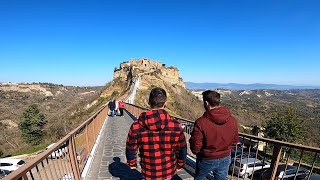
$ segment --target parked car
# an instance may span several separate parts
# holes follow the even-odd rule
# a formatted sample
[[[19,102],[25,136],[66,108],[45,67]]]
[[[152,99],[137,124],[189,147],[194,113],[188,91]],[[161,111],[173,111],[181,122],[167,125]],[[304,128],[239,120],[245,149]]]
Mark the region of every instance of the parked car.
[[[4,170],[0,169],[0,179],[6,176],[6,174]]]
[[[242,154],[243,159],[244,157],[255,158],[256,156],[256,152],[254,151],[255,152],[250,152],[250,155],[247,148],[246,150],[246,147],[243,147],[241,143],[239,143],[238,142],[237,147],[236,149],[235,147],[231,149],[231,158],[240,158]],[[257,158],[261,158],[261,155],[257,154]]]
[[[232,157],[232,162],[234,158],[235,159],[240,159],[242,156],[242,159],[247,158],[255,158],[256,157],[255,153],[250,153],[250,154],[247,152],[243,152],[243,153],[236,156],[237,157]],[[257,158],[261,157],[259,155],[258,154]]]
[[[236,158],[234,163],[232,160],[230,168],[228,169],[232,172],[234,168],[234,174],[239,175],[244,178],[247,178],[253,174],[254,172],[255,171],[266,168],[270,168],[270,163],[268,162],[264,162],[260,160],[253,158],[242,158],[242,161],[240,158]]]
[[[238,143],[235,148],[234,146],[231,150],[231,156],[232,158],[238,155],[241,155],[242,151],[242,144],[240,143]]]
[[[299,167],[299,169],[295,166],[287,165],[287,168],[285,172],[286,165],[284,164],[280,164],[282,165],[279,165],[276,173],[276,177],[275,179],[294,180],[292,179],[305,179],[308,175],[310,171],[302,167]],[[263,180],[269,180],[268,177],[270,177],[272,170],[269,168],[263,172],[261,176]],[[297,177],[295,178],[295,175],[297,171]]]
[[[17,169],[25,164],[25,162],[21,159],[7,158],[3,158],[1,159],[0,160],[0,169],[4,170],[6,172],[11,172]]]
[[[61,147],[55,151],[51,153],[52,154],[48,156],[48,158],[52,158],[52,159],[56,158],[60,158],[60,157],[64,156],[64,155],[67,151],[66,152],[66,147]],[[50,144],[48,147],[47,146],[45,150],[47,150],[56,144],[54,143]]]
[[[308,180],[320,180],[320,175],[313,175],[309,177],[311,178]]]

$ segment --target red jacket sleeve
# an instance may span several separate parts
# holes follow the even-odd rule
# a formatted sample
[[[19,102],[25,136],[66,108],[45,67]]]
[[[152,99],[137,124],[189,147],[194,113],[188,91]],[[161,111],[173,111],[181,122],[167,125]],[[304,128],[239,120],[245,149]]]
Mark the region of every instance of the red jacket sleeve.
[[[186,140],[183,129],[181,128],[183,127],[180,127],[181,131],[180,129],[180,134],[179,139],[177,145],[178,143],[177,159],[177,168],[180,169],[183,167],[186,161],[187,151],[187,147]]]
[[[194,125],[194,128],[189,141],[190,145],[190,148],[193,154],[194,153],[196,156],[199,153],[203,145],[203,134],[200,127],[199,128],[199,124],[197,120]]]
[[[126,152],[127,164],[131,167],[137,167],[137,156],[136,158],[138,146],[137,145],[137,141],[136,134],[134,132],[135,126],[138,126],[133,123],[129,131],[126,143]]]

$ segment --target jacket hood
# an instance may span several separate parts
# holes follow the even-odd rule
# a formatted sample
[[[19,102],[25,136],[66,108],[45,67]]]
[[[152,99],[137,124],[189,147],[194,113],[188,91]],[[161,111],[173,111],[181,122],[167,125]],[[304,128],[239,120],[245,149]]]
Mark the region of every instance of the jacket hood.
[[[140,117],[139,118],[139,122],[142,126],[151,131],[159,131],[165,128],[171,118],[170,116],[165,110],[161,109],[157,109],[155,110],[149,110],[145,112],[141,113]]]
[[[215,123],[221,125],[227,123],[231,116],[229,109],[226,107],[221,106],[213,109],[211,109],[205,112],[204,115],[206,117]]]

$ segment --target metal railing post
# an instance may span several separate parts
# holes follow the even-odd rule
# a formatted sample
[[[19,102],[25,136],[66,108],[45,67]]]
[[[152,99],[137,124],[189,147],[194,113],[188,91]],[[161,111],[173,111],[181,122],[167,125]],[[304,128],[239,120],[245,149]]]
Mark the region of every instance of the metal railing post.
[[[69,145],[68,150],[69,148],[69,153],[71,164],[71,166],[75,180],[80,180],[80,174],[78,170],[78,167],[76,151],[75,147],[74,140],[73,141],[74,137],[72,135],[69,140]]]
[[[28,180],[28,178],[26,174],[25,173],[22,177],[23,180]]]
[[[93,122],[95,125],[95,134],[94,132],[95,136],[94,139],[96,140],[98,135],[99,129],[99,127],[97,123],[98,121],[98,117],[97,115],[94,119],[94,122]]]
[[[275,179],[276,174],[279,163],[281,156],[281,154],[282,146],[278,144],[274,144],[273,152],[272,157],[270,168],[271,170],[272,168],[272,172],[270,178],[271,179]]]
[[[93,137],[95,141],[96,138],[96,131],[95,118],[97,117],[94,117],[92,121],[93,127]],[[94,145],[94,142],[93,143]]]
[[[88,127],[87,123],[85,129],[86,143],[87,150],[90,154],[89,138],[88,137]]]

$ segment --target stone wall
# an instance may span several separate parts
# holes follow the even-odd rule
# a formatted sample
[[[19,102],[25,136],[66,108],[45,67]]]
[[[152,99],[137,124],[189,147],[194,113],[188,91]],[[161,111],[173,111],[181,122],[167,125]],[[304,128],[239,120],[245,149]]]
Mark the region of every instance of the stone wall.
[[[161,69],[162,75],[163,76],[167,77],[171,79],[174,79],[178,80],[179,78],[179,73],[178,69],[174,68],[165,68],[165,67]]]

